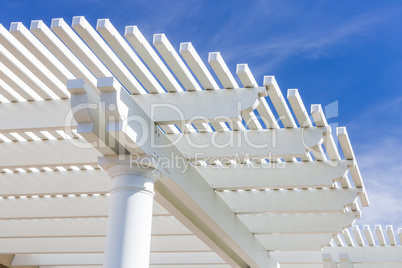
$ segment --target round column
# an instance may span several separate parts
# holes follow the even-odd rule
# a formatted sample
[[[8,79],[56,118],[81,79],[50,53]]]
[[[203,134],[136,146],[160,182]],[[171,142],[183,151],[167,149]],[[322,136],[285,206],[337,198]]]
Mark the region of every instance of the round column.
[[[104,268],[149,268],[152,214],[154,191],[154,183],[160,176],[160,172],[153,168],[141,166],[135,163],[130,163],[129,159],[109,158],[100,159],[100,164],[107,172],[112,180],[112,187],[110,193],[111,200],[110,203],[104,261]]]

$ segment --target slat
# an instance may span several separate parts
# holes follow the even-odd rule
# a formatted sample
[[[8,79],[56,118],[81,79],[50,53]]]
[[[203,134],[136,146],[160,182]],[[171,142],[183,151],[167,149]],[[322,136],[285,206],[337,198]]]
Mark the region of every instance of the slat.
[[[338,150],[335,143],[332,135],[330,131],[325,137],[324,140],[324,145],[326,149],[328,156],[330,160],[339,160],[340,158]],[[328,126],[323,110],[322,111],[321,105],[312,105],[311,108],[311,113],[313,118],[316,125],[317,126]]]
[[[305,107],[303,102],[298,91],[298,89],[288,89],[287,98],[290,104],[298,122],[301,128],[302,127],[312,127],[312,124]]]
[[[77,253],[73,254],[16,254],[12,264],[15,266],[21,266],[25,265],[30,266],[44,265],[39,267],[59,268],[63,267],[68,268],[82,268],[77,265],[90,265],[91,268],[98,268],[97,266],[92,265],[100,265],[99,268],[103,266],[103,253],[89,253],[91,254]],[[152,252],[150,255],[150,267],[173,268],[178,266],[185,268],[205,267],[214,268],[230,268],[230,265],[221,265],[225,263],[215,252],[172,252],[168,253],[160,252]],[[198,266],[204,264],[207,266]],[[189,266],[193,264],[196,266]]]
[[[277,190],[255,191],[231,191],[217,192],[218,194],[228,205],[235,213],[255,213],[268,212],[273,213],[326,212],[330,212],[343,211],[344,207],[351,204],[357,197],[357,189],[312,189],[300,190]]]
[[[363,228],[364,233],[366,238],[366,240],[369,246],[375,246],[375,242],[369,225],[364,225]]]
[[[268,105],[266,100],[265,97],[260,97],[260,101],[257,107],[257,110],[262,120],[268,129],[278,129],[279,127],[279,125],[272,112]]]
[[[75,78],[73,74],[47,49],[22,23],[18,22],[10,24],[10,33],[26,47],[32,54],[54,74],[63,84],[67,85],[67,80]]]
[[[360,246],[365,246],[365,242],[364,241],[360,231],[359,226],[355,225],[354,226],[353,224],[352,229],[357,245]]]
[[[4,220],[21,219],[66,218],[99,217],[107,217],[109,208],[110,196],[106,195],[97,195],[85,196],[56,196],[52,197],[48,196],[42,197],[20,198],[6,198],[0,199],[0,204],[2,208],[0,211],[0,219]],[[154,202],[153,211],[153,215],[165,215],[170,214],[164,209],[158,203]]]
[[[348,229],[344,229],[342,233],[347,245],[350,246],[355,246],[355,244],[350,233]]]
[[[326,213],[311,213],[305,214],[301,213],[293,214],[238,214],[237,216],[254,234],[275,233],[335,233],[342,232],[343,228],[352,224],[358,215],[359,214],[349,211],[348,212]]]
[[[257,83],[248,66],[248,64],[238,64],[236,69],[236,73],[239,78],[241,82],[245,88],[258,87],[258,83]]]
[[[180,57],[167,38],[164,34],[155,34],[153,38],[153,44],[156,48],[179,80],[187,91],[197,91],[201,89],[197,82],[192,75]]]
[[[337,246],[343,247],[344,245],[343,241],[341,239],[339,234],[336,234],[333,238],[333,239],[335,242]]]
[[[171,142],[175,142],[177,148],[186,155],[189,160],[199,159],[197,160],[212,158],[219,159],[223,158],[230,159],[237,157],[244,157],[278,158],[287,156],[292,157],[300,157],[306,155],[306,150],[311,150],[305,146],[315,147],[322,140],[323,130],[319,128],[310,128],[305,130],[299,128],[295,129],[279,129],[275,131],[263,130],[248,132],[233,131],[233,133],[229,132],[206,133],[184,133],[167,135]],[[168,145],[166,144],[159,144],[160,141],[155,141],[160,145]],[[304,136],[303,140],[299,138]],[[215,146],[208,146],[212,144]]]
[[[18,100],[12,93],[11,95],[12,90],[10,86],[8,85],[0,78],[0,94],[9,101],[12,102],[17,102]]]
[[[170,72],[140,31],[137,26],[127,26],[125,30],[125,36],[126,38],[150,69],[156,77],[158,79],[168,92],[180,92],[184,90],[181,87]]]
[[[334,181],[340,180],[348,171],[348,166],[354,163],[352,161],[342,160],[338,162],[304,162],[282,163],[268,163],[259,165],[252,163],[244,165],[218,166],[211,165],[198,167],[197,170],[212,187],[219,190],[228,189],[260,189],[299,188],[326,187],[331,187]]]
[[[382,247],[378,246],[374,247],[361,247],[358,246],[354,247],[347,247],[349,248],[339,247],[334,248],[332,247],[327,247],[323,248],[323,253],[331,253],[334,258],[334,262],[338,262],[338,256],[342,253],[347,253],[353,262],[353,267],[360,268],[375,268],[379,267],[383,268],[396,268],[401,267],[402,259],[402,247]]]
[[[33,73],[48,87],[58,95],[59,95],[63,98],[67,98],[69,96],[65,86],[55,75],[51,72],[30,52],[12,35],[2,26],[0,26],[0,39],[3,46],[15,57],[20,61]]]
[[[7,157],[4,156],[0,164],[0,168],[32,167],[41,166],[68,166],[83,163],[97,163],[97,157],[101,154],[85,141],[81,139],[75,140],[53,140],[28,142],[6,143],[0,144],[0,150],[3,152],[7,152]]]
[[[8,85],[17,93],[24,99],[28,101],[32,101],[36,99],[35,98],[32,89],[30,89],[28,85],[27,85],[19,78],[8,68],[2,63],[0,61],[0,79],[4,81]]]
[[[328,244],[332,238],[333,234],[267,234],[263,235],[254,235],[264,246],[268,250],[320,250],[322,246]]]
[[[180,43],[180,53],[192,71],[195,75],[202,86],[207,90],[215,90],[220,89],[209,71],[202,60],[193,46],[190,42]]]
[[[351,160],[355,160],[353,149],[350,142],[346,127],[338,127],[337,129],[337,133],[338,139],[345,157],[345,159]],[[365,189],[363,182],[357,162],[355,165],[350,167],[350,172],[354,183],[356,188],[362,188],[363,190],[360,195],[360,198],[362,205],[366,207],[369,206],[369,200],[366,193],[364,189]]]
[[[97,30],[102,36],[114,51],[130,70],[145,88],[150,93],[161,93],[166,91],[162,88],[159,84],[124,39],[111,23],[108,19],[100,19],[97,23]]]
[[[55,98],[59,98],[54,94],[50,94],[50,89],[44,84],[22,63],[7,51],[4,47],[0,45],[0,61],[8,67],[12,72],[29,86],[29,89],[36,93],[41,99],[49,100]],[[29,94],[34,97],[35,95]],[[26,92],[26,88],[24,92]],[[65,98],[65,93],[64,96]]]
[[[7,173],[0,176],[0,196],[20,196],[43,195],[56,195],[79,194],[109,193],[111,185],[110,178],[103,170],[97,169],[99,170],[71,171],[45,172],[11,173]]]
[[[96,77],[108,77],[113,75],[110,72],[105,66],[89,48],[71,28],[67,24],[62,18],[56,18],[52,20],[51,25],[51,29],[63,42],[81,61]]]
[[[382,226],[380,225],[375,225],[375,230],[377,237],[380,246],[385,246],[386,244],[385,238],[384,235],[382,228]]]
[[[396,241],[393,229],[393,226],[391,225],[387,225],[386,228],[386,230],[389,242],[391,246],[395,246],[396,245]]]
[[[65,238],[22,238],[0,239],[0,254],[4,254],[13,253],[17,254],[30,253],[93,253],[103,253],[105,245],[105,237],[67,237]],[[211,250],[199,239],[194,235],[187,235],[183,236],[151,236],[151,252],[186,252],[209,251]]]
[[[402,244],[402,228],[398,228],[398,235],[400,240],[400,244]]]
[[[31,22],[30,30],[66,67],[69,69],[78,80],[80,78],[85,79],[85,82],[90,85],[92,89],[99,93],[96,86],[97,82],[95,77],[83,64],[69,49],[41,20],[37,20]]]
[[[268,93],[269,97],[271,100],[285,128],[296,128],[297,126],[292,116],[284,98],[280,89],[276,81],[274,76],[264,76],[264,86],[268,89]]]
[[[211,52],[210,54],[209,52],[208,62],[214,71],[219,80],[224,88],[227,89],[239,88],[239,87],[232,74],[228,68],[220,53],[221,52]]]
[[[128,91],[133,94],[145,94],[146,92],[143,88],[121,61],[99,35],[86,20],[83,16],[73,17],[72,27],[89,46],[100,59],[113,74]]]
[[[45,219],[4,220],[0,220],[0,238],[12,238],[45,237],[91,237],[96,236],[105,237],[107,228],[107,217],[95,217],[93,218],[67,218]],[[178,220],[172,216],[164,216],[160,215],[152,217],[152,235],[156,235],[160,236],[164,235],[168,236],[179,235],[191,235],[192,233],[182,224]]]
[[[0,133],[9,132],[20,132],[46,130],[57,130],[70,128],[75,129],[76,127],[76,123],[72,115],[68,116],[70,108],[70,104],[69,100],[52,100],[50,101],[18,102],[14,103],[2,103],[0,113]],[[43,120],[43,115],[46,115],[46,120]],[[11,113],[14,116],[10,116]]]

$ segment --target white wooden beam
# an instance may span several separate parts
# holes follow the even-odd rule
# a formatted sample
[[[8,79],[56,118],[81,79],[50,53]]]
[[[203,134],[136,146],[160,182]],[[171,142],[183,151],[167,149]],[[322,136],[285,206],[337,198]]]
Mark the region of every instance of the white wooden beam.
[[[244,222],[246,226],[256,234],[273,233],[337,233],[352,225],[355,220],[358,216],[358,213],[347,211],[348,212],[326,213],[316,213],[274,214],[238,214],[237,216]]]
[[[100,169],[95,170],[75,170],[51,172],[30,172],[8,173],[1,174],[0,179],[0,196],[16,196],[47,195],[89,194],[98,193],[108,193],[110,189],[111,185],[110,179],[106,172]]]
[[[218,192],[219,196],[223,199],[234,212],[239,213],[262,213],[266,212],[275,213],[294,213],[325,212],[343,211],[344,207],[352,204],[357,197],[357,189],[349,188],[351,189],[331,189],[281,190],[249,191],[228,191]]]
[[[137,26],[127,26],[125,30],[125,37],[148,66],[153,73],[158,79],[168,92],[179,92],[184,91],[170,72],[149,43],[145,38],[140,31]]]
[[[40,265],[46,267],[56,266],[69,267],[76,267],[80,265],[93,267],[93,265],[103,265],[103,253],[71,253],[69,254],[16,254],[12,263],[15,266],[19,266],[26,265],[31,266]],[[229,268],[229,266],[221,265],[225,263],[219,256],[212,252],[175,252],[167,253],[159,252],[161,253],[152,252],[150,255],[150,264],[158,267],[169,268],[178,266],[188,267],[188,265],[201,265],[203,264],[210,268]],[[220,266],[215,267],[214,264],[218,264]],[[203,266],[195,266],[198,267],[205,267]],[[171,266],[165,266],[167,265],[173,265]]]
[[[382,226],[380,225],[375,225],[375,230],[380,247],[381,246],[385,246],[386,244],[386,242],[382,228]]]
[[[112,75],[102,62],[94,53],[87,45],[71,28],[62,18],[56,18],[52,20],[51,25],[51,29],[76,56],[91,72],[95,77],[99,77],[110,76]]]
[[[35,20],[31,22],[30,31],[56,56],[62,63],[66,68],[72,72],[77,79],[81,78],[85,80],[95,91],[96,89],[96,78],[87,68],[53,32],[40,20]],[[98,94],[100,92],[95,92]],[[67,81],[64,82],[67,84]]]
[[[267,88],[269,97],[271,100],[278,114],[279,118],[282,122],[285,128],[296,128],[297,126],[289,109],[274,76],[265,76],[264,79],[263,85]]]
[[[334,257],[334,261],[339,262],[339,254],[343,253],[347,253],[349,257],[350,261],[356,264],[360,263],[365,264],[369,267],[387,267],[386,264],[389,263],[395,263],[400,266],[402,262],[402,247],[389,247],[377,246],[375,247],[327,247],[323,248],[323,253],[332,253]],[[361,265],[357,267],[362,267]]]
[[[180,53],[185,60],[187,64],[195,75],[202,86],[207,90],[216,90],[220,88],[216,83],[214,79],[202,60],[193,46],[190,42],[180,43]]]
[[[319,234],[308,233],[310,234],[259,234],[254,236],[260,241],[261,241],[267,250],[320,250],[322,246],[328,245],[334,234],[329,233]]]
[[[135,94],[143,94],[147,92],[144,89],[123,63],[121,61],[90,24],[86,20],[83,16],[78,16],[73,18],[72,27],[89,46],[94,53],[99,57],[106,66],[113,74],[123,85],[130,93]]]
[[[96,29],[102,36],[109,45],[134,75],[149,93],[164,93],[165,91],[145,66],[139,58],[134,52],[124,39],[108,19],[101,19],[98,20]]]
[[[257,83],[248,66],[248,64],[238,64],[236,69],[236,73],[238,76],[240,80],[243,85],[243,87],[247,88],[258,87],[258,83]]]
[[[357,245],[360,246],[364,246],[366,245],[361,234],[360,229],[358,225],[354,225],[353,224],[352,229]]]
[[[69,115],[70,107],[70,100],[52,100],[50,101],[38,101],[28,102],[6,103],[1,103],[0,116],[0,133],[15,132],[23,132],[47,130],[62,130],[66,128],[72,129],[76,129],[76,121],[70,113]],[[46,116],[46,120],[42,120],[44,116]]]
[[[266,89],[262,87],[258,88],[229,90],[209,90],[185,92],[180,92],[176,94],[157,94],[137,95],[132,97],[152,119],[156,124],[175,124],[180,125],[184,123],[204,123],[205,121],[216,122],[225,122],[238,121],[240,116],[241,111],[251,112],[258,104],[259,95],[266,95]],[[198,103],[203,103],[202,107]]]
[[[58,95],[63,98],[67,98],[68,96],[65,85],[26,48],[9,32],[0,24],[0,36],[1,44],[15,57],[20,61],[24,62],[25,66],[41,80],[46,86],[54,91]]]
[[[197,167],[197,171],[205,178],[212,188],[221,190],[226,189],[260,189],[299,188],[326,187],[332,187],[334,182],[342,179],[348,173],[348,166],[354,163],[345,159],[338,162],[300,162],[278,163],[272,163],[258,164],[252,163],[241,165],[205,165]]]
[[[1,198],[0,202],[2,209],[0,212],[0,219],[29,219],[52,218],[66,218],[89,217],[107,217],[108,213],[110,196],[106,195],[93,194],[95,195],[81,196],[72,195],[64,196],[50,196],[23,198]],[[154,203],[153,213],[156,215],[165,215],[169,213],[158,204]]]
[[[201,89],[197,82],[184,63],[177,52],[173,47],[165,35],[166,34],[155,34],[153,37],[153,45],[156,47],[160,54],[187,91],[197,91]]]
[[[173,143],[189,160],[202,159],[208,161],[212,159],[233,159],[237,157],[242,158],[250,158],[255,157],[272,159],[283,157],[304,157],[308,151],[320,145],[322,141],[324,129],[316,128],[302,129],[292,129],[262,130],[249,132],[243,131],[222,132],[208,133],[188,133],[172,134],[168,135],[169,143]],[[157,140],[155,142],[156,146],[165,146],[169,144],[162,143]]]
[[[4,238],[0,239],[0,254],[7,254],[12,253],[16,254],[33,253],[39,253],[43,254],[52,253],[103,253],[105,245],[105,237],[64,237],[60,238]],[[211,251],[203,242],[193,235],[186,235],[182,236],[151,236],[151,252],[188,252]]]
[[[367,242],[369,246],[375,246],[376,244],[373,237],[371,230],[369,225],[364,225],[363,227],[363,231],[365,235],[366,239]]]
[[[81,139],[75,140],[59,140],[37,141],[27,142],[5,143],[0,143],[0,150],[8,152],[6,158],[1,161],[0,168],[9,168],[47,166],[68,166],[80,164],[97,163],[97,157],[101,154],[93,148],[89,143]]]
[[[12,238],[45,237],[95,237],[93,236],[105,237],[107,228],[107,217],[95,217],[91,218],[63,218],[41,219],[29,219],[7,220],[0,220],[0,238]],[[155,215],[152,220],[152,235],[162,236],[163,235],[169,236],[176,235],[191,235],[191,232],[173,216],[167,215]]]
[[[67,80],[75,78],[73,74],[45,47],[21,22],[16,22],[10,24],[10,33],[18,40],[41,62],[66,86]]]
[[[239,88],[239,87],[233,76],[222,57],[220,53],[221,52],[213,52],[209,53],[208,61],[222,85],[225,89],[235,89]]]
[[[387,225],[386,228],[386,230],[389,242],[391,246],[395,246],[396,244],[395,233],[394,235],[393,226],[391,225]]]

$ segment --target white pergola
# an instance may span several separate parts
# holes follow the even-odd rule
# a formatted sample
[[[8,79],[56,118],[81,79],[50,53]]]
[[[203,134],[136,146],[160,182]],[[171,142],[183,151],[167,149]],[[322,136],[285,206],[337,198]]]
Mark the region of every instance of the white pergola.
[[[360,207],[370,205],[346,129],[341,127],[332,132],[320,105],[312,105],[309,116],[297,89],[289,89],[287,95],[288,105],[274,77],[265,76],[261,87],[256,81],[246,63],[237,65],[236,73],[243,86],[238,85],[219,52],[210,53],[208,62],[215,75],[215,79],[190,42],[181,44],[178,54],[163,33],[154,35],[152,48],[136,26],[127,26],[123,37],[107,19],[98,20],[96,30],[82,17],[74,17],[70,28],[63,19],[53,19],[50,28],[41,21],[32,21],[29,31],[22,23],[12,23],[9,31],[0,26],[0,267],[40,267],[44,268],[95,267],[221,268],[228,267],[343,267],[367,268],[376,267],[396,268],[402,265],[402,250],[395,237],[392,227],[386,226],[386,240],[380,225],[376,226],[374,239],[370,227],[364,226],[364,239],[356,225],[350,233],[347,229],[361,216]],[[342,149],[341,155],[334,140],[335,133]]]

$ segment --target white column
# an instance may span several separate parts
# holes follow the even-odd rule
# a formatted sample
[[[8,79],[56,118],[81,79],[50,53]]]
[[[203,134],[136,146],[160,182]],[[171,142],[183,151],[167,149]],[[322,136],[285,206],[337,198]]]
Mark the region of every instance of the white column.
[[[110,194],[111,198],[109,213],[105,252],[104,263],[103,268],[149,268],[149,263],[151,233],[153,198],[154,196],[154,183],[160,176],[160,172],[154,168],[141,166],[138,161],[134,163],[130,162],[130,156],[119,156],[117,157],[107,157],[99,159],[99,163],[107,172],[112,180],[112,186]]]

